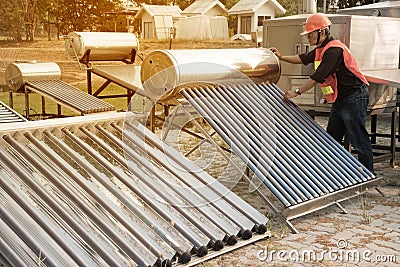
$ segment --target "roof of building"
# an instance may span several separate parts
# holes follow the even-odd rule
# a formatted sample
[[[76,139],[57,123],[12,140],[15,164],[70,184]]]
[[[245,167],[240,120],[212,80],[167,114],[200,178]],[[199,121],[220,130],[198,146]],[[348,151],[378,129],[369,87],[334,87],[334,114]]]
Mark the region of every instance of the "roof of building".
[[[181,11],[182,13],[182,11],[179,6],[170,6],[154,5],[142,4],[139,11],[136,15],[135,17],[139,17],[141,16],[143,12],[145,12],[149,13],[152,17],[157,16],[164,16],[169,15],[173,17],[182,17]]]
[[[241,0],[231,8],[228,12],[230,14],[252,13],[256,11],[261,7],[267,3],[270,2],[275,6],[276,12],[278,14],[284,14],[287,10],[280,4],[275,0]]]
[[[222,11],[222,13],[226,13],[227,15],[227,11],[225,7],[220,1],[216,0],[197,0],[185,9],[184,9],[182,13],[185,14],[190,14],[203,15],[207,13],[209,11],[216,6],[220,7]]]

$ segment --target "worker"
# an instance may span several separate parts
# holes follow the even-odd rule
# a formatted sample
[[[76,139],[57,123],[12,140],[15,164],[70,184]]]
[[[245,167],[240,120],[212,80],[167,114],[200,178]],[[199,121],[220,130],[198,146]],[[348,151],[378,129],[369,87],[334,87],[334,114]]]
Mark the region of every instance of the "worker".
[[[368,170],[373,171],[373,159],[371,142],[366,127],[366,116],[369,99],[368,90],[368,83],[366,79],[359,69],[358,65],[354,57],[344,43],[333,38],[330,34],[330,27],[332,23],[326,15],[321,13],[317,13],[309,16],[306,21],[305,30],[301,35],[306,36],[310,45],[316,48],[306,53],[295,55],[282,55],[276,47],[269,48],[280,60],[295,64],[302,64],[307,65],[313,62],[314,70],[305,83],[295,90],[286,91],[284,95],[284,101],[301,95],[319,83],[324,97],[324,101],[332,104],[327,127],[327,131],[337,142],[342,143],[344,136],[346,135],[354,149],[357,151],[358,159]]]

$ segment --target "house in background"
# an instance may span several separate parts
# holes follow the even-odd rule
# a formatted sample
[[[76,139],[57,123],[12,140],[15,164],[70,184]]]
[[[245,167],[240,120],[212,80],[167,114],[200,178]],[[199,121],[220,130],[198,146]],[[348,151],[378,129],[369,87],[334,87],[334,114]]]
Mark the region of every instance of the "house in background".
[[[220,1],[210,0],[198,0],[186,8],[181,14],[187,17],[178,20],[176,26],[176,39],[193,40],[225,40],[229,39],[228,23],[227,18],[228,13],[224,5]]]
[[[142,4],[140,8],[138,13],[136,14],[135,19],[141,19],[141,39],[166,39],[170,38],[171,33],[174,28],[174,24],[176,20],[183,17],[181,14],[182,10],[177,6],[168,6],[154,5]]]
[[[198,0],[192,3],[192,4],[182,11],[182,15],[185,16],[196,16],[200,15],[213,17],[211,16],[225,16],[229,15],[225,7],[220,1],[216,0]]]
[[[253,32],[257,32],[257,28],[263,26],[263,20],[275,18],[276,14],[284,14],[287,10],[275,0],[241,0],[231,8],[228,12],[229,15],[237,15],[238,22],[237,31],[238,34],[252,34]]]

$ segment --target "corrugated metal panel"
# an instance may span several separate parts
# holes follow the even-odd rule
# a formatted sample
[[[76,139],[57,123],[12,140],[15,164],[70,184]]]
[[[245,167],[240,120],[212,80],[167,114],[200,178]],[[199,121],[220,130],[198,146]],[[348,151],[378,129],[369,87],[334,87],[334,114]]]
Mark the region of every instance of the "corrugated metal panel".
[[[27,121],[24,117],[15,111],[7,105],[4,103],[0,101],[0,123],[5,123],[20,122]]]
[[[351,195],[355,197],[357,192],[379,180],[328,134],[303,111],[291,101],[284,104],[282,91],[273,84],[261,84],[245,83],[241,84],[222,86],[201,85],[185,89],[183,93],[190,103],[210,124],[232,148],[234,152],[244,160],[255,174],[269,189],[282,204],[285,208],[281,213],[288,218],[295,217],[333,203]]]
[[[37,81],[30,81],[26,82],[26,86],[30,89],[37,93],[49,98],[53,100],[59,104],[64,106],[83,115],[83,114],[87,114],[101,112],[114,111],[116,107],[102,100],[84,92],[66,83],[59,80],[39,80]]]
[[[254,233],[265,234],[267,218],[204,172],[190,171],[196,166],[173,149],[167,146],[127,113],[108,113],[100,115],[29,122],[0,126],[0,181],[1,185],[0,194],[0,259],[17,266],[31,266],[38,262],[45,266],[150,266],[163,264],[170,265],[173,259],[184,263],[190,261],[191,255],[206,256],[208,249],[221,250],[226,245],[234,245],[252,237]]]

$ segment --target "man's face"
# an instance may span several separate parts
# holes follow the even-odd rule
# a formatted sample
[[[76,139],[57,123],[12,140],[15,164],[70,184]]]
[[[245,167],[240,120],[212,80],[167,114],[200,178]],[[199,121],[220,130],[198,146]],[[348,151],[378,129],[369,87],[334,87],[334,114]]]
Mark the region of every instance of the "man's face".
[[[306,34],[306,36],[310,45],[310,46],[317,45],[318,33],[318,31],[313,31],[313,32]]]

